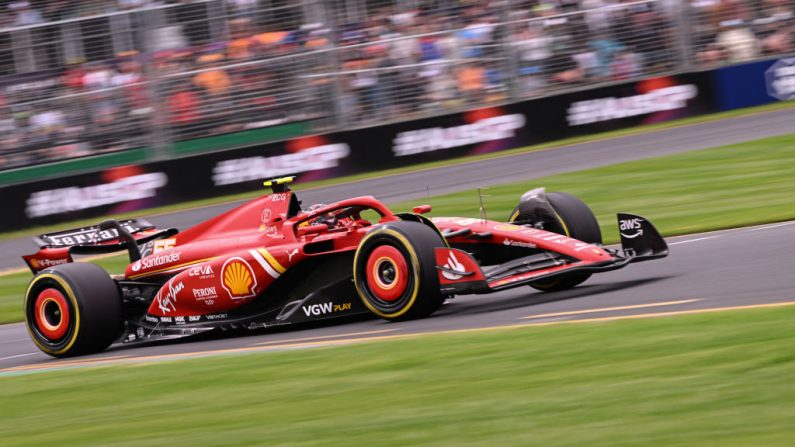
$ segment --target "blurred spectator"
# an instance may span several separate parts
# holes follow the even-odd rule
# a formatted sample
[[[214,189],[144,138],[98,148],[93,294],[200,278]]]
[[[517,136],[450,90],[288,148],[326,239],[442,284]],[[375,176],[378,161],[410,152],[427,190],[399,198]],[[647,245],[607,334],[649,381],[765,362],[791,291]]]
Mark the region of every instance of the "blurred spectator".
[[[760,51],[759,46],[759,42],[757,38],[750,28],[741,23],[727,22],[722,23],[721,29],[716,40],[717,45],[723,50],[727,60],[731,62],[740,62],[752,59],[758,56]]]
[[[200,120],[202,116],[200,111],[201,103],[200,97],[196,87],[188,83],[178,83],[169,90],[175,91],[168,96],[166,103],[166,107],[170,121],[175,127],[175,131],[179,134],[185,134],[188,129]]]
[[[753,28],[753,11],[744,0],[711,0],[695,5],[700,9],[704,10],[697,12],[704,36],[714,35],[714,40],[702,39],[700,43],[701,48],[697,54],[697,59],[700,63],[709,65],[725,62],[738,62],[753,59],[761,53],[761,43]]]
[[[459,91],[463,96],[464,100],[470,102],[479,102],[482,98],[485,92],[486,72],[482,66],[473,63],[465,65],[459,68],[457,74]]]
[[[680,57],[679,14],[686,13],[696,62],[707,66],[795,52],[795,20],[792,0],[503,0],[369,1],[313,2],[290,0],[0,0],[0,27],[33,27],[15,31],[13,44],[29,39],[32,50],[7,52],[7,74],[31,76],[22,92],[6,95],[0,107],[0,153],[5,165],[31,162],[51,146],[53,157],[151,144],[146,138],[155,118],[166,115],[178,140],[341,113],[326,123],[370,124],[543,94],[590,83],[625,80],[667,72]],[[96,14],[158,8],[144,14],[117,14],[113,20]],[[92,16],[86,19],[47,28],[42,23]],[[515,86],[516,98],[508,98],[508,85]],[[115,53],[133,47],[143,52]],[[228,15],[218,17],[219,2]],[[153,48],[147,40],[158,37]]]
[[[756,33],[760,39],[762,51],[767,54],[781,54],[792,53],[795,49],[795,2],[784,0],[762,0],[762,6],[754,23],[757,30]]]
[[[231,59],[248,59],[254,55],[254,39],[252,38],[251,21],[250,17],[242,17],[228,21],[230,40],[227,44],[227,56]]]
[[[59,110],[42,110],[31,116],[29,120],[29,128],[33,135],[39,139],[52,139],[58,136],[58,134],[65,128],[65,118],[63,113]]]
[[[38,24],[44,22],[44,20],[41,14],[38,10],[32,8],[30,2],[26,1],[16,1],[8,5],[8,8],[16,14],[16,17],[13,23],[14,26],[22,26]]]
[[[193,80],[195,85],[204,89],[204,92],[212,96],[219,96],[225,94],[228,90],[230,86],[230,80],[228,74],[222,69],[218,68],[223,60],[223,55],[217,53],[204,55],[198,58],[197,61],[202,71],[194,76]]]

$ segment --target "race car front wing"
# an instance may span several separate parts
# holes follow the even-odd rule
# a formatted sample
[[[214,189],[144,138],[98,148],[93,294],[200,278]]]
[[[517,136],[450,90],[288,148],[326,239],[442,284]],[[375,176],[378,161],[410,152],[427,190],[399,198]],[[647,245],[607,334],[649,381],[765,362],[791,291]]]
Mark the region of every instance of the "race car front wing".
[[[533,254],[506,262],[498,265],[480,266],[473,256],[463,250],[452,248],[436,248],[436,255],[441,291],[447,294],[482,294],[503,290],[578,272],[596,273],[619,269],[631,263],[663,258],[668,255],[669,250],[665,241],[650,221],[640,216],[627,213],[619,213],[617,217],[622,248],[600,247],[612,256],[609,260],[595,262],[578,259],[572,256],[548,251]]]

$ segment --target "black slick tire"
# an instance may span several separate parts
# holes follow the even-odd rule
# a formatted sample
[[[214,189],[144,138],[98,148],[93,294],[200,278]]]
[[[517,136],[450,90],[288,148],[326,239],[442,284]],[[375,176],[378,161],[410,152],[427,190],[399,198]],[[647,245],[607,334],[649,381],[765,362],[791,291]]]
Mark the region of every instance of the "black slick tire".
[[[70,263],[49,268],[37,274],[31,281],[26,292],[24,304],[26,324],[29,334],[39,349],[53,357],[68,357],[99,352],[105,349],[119,337],[122,331],[122,299],[117,283],[101,268],[91,263]]]
[[[389,321],[399,321],[427,317],[439,308],[445,302],[440,289],[434,248],[446,246],[440,235],[433,229],[422,223],[409,221],[396,221],[376,227],[363,238],[356,252],[354,260],[354,282],[358,293],[364,305],[374,314]]]
[[[556,213],[557,221],[544,228],[545,230],[557,233],[589,243],[602,244],[602,238],[601,231],[594,213],[582,200],[571,194],[560,192],[551,192],[546,194],[547,199]],[[592,273],[580,272],[573,273],[542,281],[533,282],[529,285],[538,290],[548,292],[570,289],[584,282],[590,277]],[[510,221],[516,221],[525,219],[521,216],[518,205],[512,213]]]

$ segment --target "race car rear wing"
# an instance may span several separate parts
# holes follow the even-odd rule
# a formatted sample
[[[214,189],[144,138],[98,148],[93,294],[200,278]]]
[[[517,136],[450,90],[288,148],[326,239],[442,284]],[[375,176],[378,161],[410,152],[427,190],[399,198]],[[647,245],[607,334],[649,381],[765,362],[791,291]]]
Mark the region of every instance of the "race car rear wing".
[[[128,250],[130,262],[138,260],[150,250],[151,242],[155,240],[172,236],[179,231],[175,228],[157,230],[154,225],[143,219],[131,219],[120,221],[112,220],[104,221],[98,225],[39,235],[32,239],[41,249],[35,254],[23,256],[23,258],[34,274],[41,270],[55,265],[72,262],[72,255],[91,255],[111,253],[124,250]]]

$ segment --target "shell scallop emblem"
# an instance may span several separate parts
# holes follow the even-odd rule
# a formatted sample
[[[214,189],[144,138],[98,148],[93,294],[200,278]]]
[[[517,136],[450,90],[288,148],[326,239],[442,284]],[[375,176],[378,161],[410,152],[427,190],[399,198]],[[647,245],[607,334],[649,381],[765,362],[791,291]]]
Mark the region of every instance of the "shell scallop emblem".
[[[255,289],[257,285],[256,278],[250,264],[237,256],[226,261],[222,268],[222,284],[224,288],[229,294],[232,299],[241,299],[251,297],[255,295]]]

